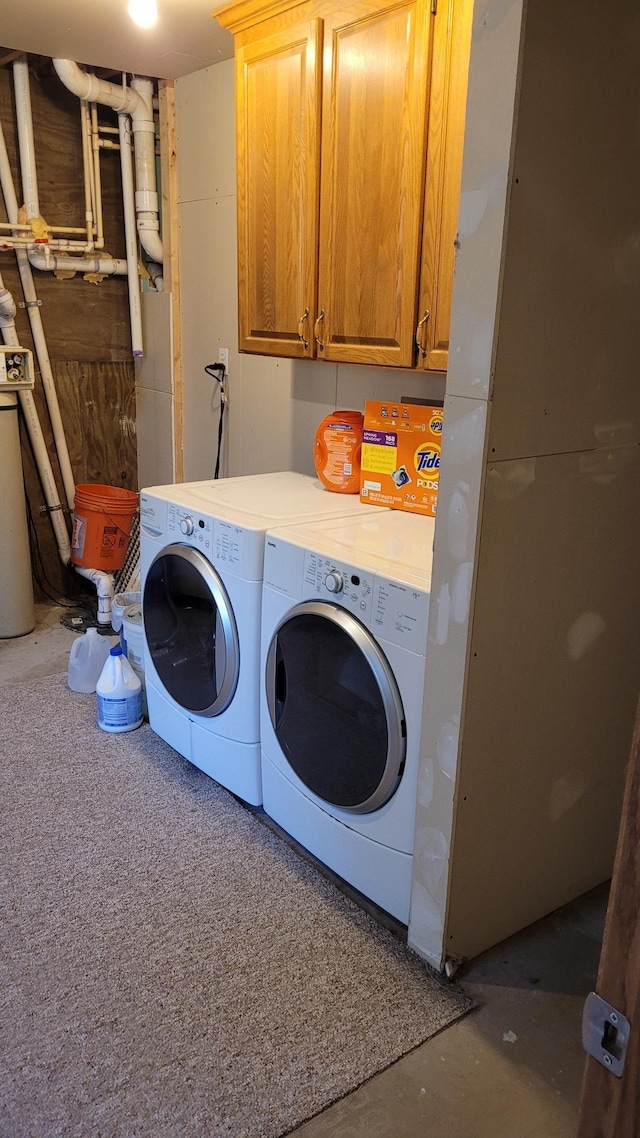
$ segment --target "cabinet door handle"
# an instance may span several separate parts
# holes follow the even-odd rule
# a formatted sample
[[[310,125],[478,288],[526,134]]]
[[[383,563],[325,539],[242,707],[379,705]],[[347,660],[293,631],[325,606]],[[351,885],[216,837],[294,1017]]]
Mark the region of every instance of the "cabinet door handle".
[[[423,317],[419,320],[416,331],[416,344],[423,357],[425,357],[427,353],[426,334],[426,326],[430,316],[430,310],[425,310]]]
[[[319,335],[320,326],[324,321],[325,313],[323,308],[319,314],[315,323],[314,328],[314,336],[320,350],[323,351],[325,346]]]
[[[309,344],[308,333],[304,326],[308,320],[309,314],[309,309],[306,307],[298,322],[298,335],[303,344],[305,352],[308,348]]]

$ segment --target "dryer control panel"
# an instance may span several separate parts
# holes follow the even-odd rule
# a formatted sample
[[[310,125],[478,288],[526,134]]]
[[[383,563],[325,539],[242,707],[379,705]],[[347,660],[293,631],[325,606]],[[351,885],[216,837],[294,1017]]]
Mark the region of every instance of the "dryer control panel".
[[[353,612],[366,624],[370,623],[373,584],[374,578],[373,574],[359,573],[350,567],[314,552],[306,552],[304,564],[303,593],[304,599],[331,599]]]
[[[303,599],[330,600],[353,613],[381,639],[389,641],[421,656],[425,656],[429,605],[429,594],[406,583],[362,570],[311,551],[306,551],[304,556]]]

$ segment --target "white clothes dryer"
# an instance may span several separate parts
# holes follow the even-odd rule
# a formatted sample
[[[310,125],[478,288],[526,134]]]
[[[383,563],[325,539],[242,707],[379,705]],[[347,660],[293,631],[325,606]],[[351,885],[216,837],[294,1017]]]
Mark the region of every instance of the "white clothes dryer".
[[[144,639],[144,670],[149,719],[152,729],[179,753],[248,803],[262,804],[259,734],[259,645],[264,536],[267,529],[286,522],[372,512],[376,507],[362,505],[355,496],[330,493],[316,479],[290,471],[269,474],[146,488],[141,491],[141,578]]]
[[[261,643],[261,736],[264,812],[341,878],[404,924],[408,924],[434,528],[435,519],[384,509],[377,514],[282,528],[266,536]]]

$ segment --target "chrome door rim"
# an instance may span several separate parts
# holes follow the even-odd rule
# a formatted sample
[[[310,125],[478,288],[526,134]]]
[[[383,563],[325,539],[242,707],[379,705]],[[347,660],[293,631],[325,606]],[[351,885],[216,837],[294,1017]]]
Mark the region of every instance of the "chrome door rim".
[[[372,670],[382,701],[387,727],[387,758],[382,778],[368,799],[354,806],[346,806],[333,803],[328,799],[320,798],[334,808],[353,813],[370,813],[382,806],[396,790],[403,769],[406,753],[406,735],[402,728],[405,722],[402,701],[394,674],[383,652],[371,634],[360,621],[349,612],[332,603],[319,601],[297,603],[280,621],[273,634],[267,654],[265,672],[266,699],[272,725],[277,738],[275,695],[275,676],[278,635],[281,629],[297,616],[314,615],[328,620],[340,628],[354,641]]]
[[[235,693],[239,676],[240,649],[236,622],[232,607],[225,589],[219,576],[207,558],[198,550],[185,545],[175,544],[166,547],[155,556],[147,572],[147,578],[155,565],[163,558],[169,556],[176,556],[182,559],[193,568],[202,578],[213,600],[222,626],[226,665],[222,685],[214,701],[206,708],[195,710],[183,707],[188,714],[212,717],[219,715],[228,707]],[[144,590],[143,592],[143,626],[144,624]],[[154,655],[149,651],[152,663]]]

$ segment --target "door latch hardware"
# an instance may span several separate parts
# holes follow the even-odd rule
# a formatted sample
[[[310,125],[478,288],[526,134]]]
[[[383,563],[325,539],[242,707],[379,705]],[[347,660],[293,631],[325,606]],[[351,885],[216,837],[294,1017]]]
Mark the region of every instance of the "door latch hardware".
[[[629,1020],[620,1012],[600,997],[595,992],[591,992],[585,1002],[582,1025],[582,1037],[584,1050],[613,1073],[617,1077],[621,1077],[624,1069],[627,1048],[631,1026]]]

